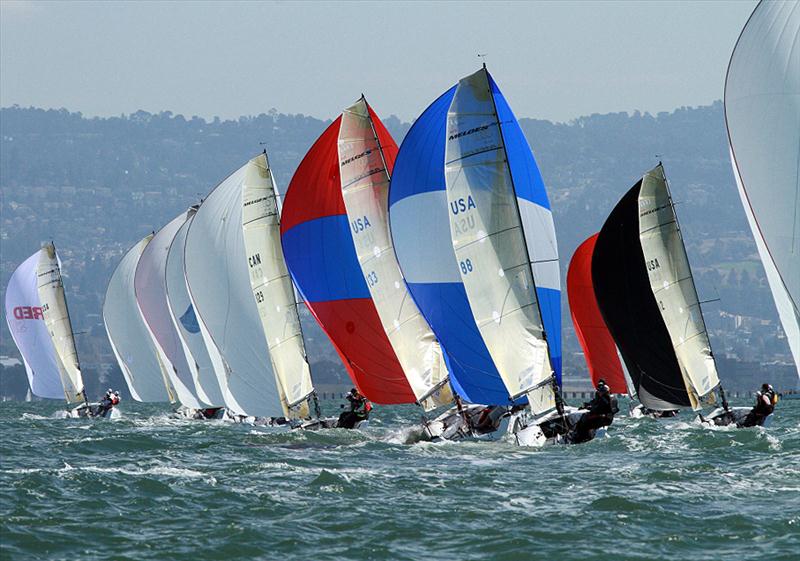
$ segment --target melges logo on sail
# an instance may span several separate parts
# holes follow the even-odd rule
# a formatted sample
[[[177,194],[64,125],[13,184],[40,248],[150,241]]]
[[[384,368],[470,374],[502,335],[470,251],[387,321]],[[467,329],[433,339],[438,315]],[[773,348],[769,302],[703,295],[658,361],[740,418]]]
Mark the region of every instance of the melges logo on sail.
[[[13,317],[18,320],[31,319],[43,319],[43,312],[42,307],[36,306],[18,306],[13,309]]]

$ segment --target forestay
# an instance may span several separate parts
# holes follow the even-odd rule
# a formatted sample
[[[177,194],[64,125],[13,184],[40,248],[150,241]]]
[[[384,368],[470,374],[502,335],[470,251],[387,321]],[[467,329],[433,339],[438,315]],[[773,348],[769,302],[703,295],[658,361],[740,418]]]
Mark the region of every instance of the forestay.
[[[179,228],[186,221],[186,212],[179,215],[157,232],[143,251],[135,272],[134,283],[136,298],[142,315],[159,353],[159,358],[165,365],[172,385],[181,404],[192,409],[202,408],[209,404],[202,403],[197,397],[189,361],[194,359],[187,355],[176,329],[170,317],[166,289],[166,262],[169,248]]]
[[[338,158],[343,200],[346,209],[357,258],[382,325],[389,339],[417,400],[427,410],[449,403],[454,399],[448,383],[448,373],[440,345],[410,295],[396,259],[389,231],[388,205],[389,172],[386,161],[394,161],[397,151],[394,141],[387,134],[380,142],[371,119],[371,109],[363,97],[343,112],[338,139]]]
[[[540,413],[556,406],[551,383],[554,373],[550,360],[544,325],[540,312],[533,270],[517,196],[494,98],[494,87],[485,68],[459,81],[448,112],[445,166],[451,236],[460,273],[476,324],[511,397],[529,395],[532,411]]]
[[[110,343],[133,399],[146,402],[174,401],[174,397],[168,374],[164,366],[158,357],[154,342],[142,317],[136,300],[134,282],[136,268],[142,253],[154,235],[150,234],[135,244],[124,256],[113,273],[108,285],[103,306],[103,319]]]
[[[800,2],[760,2],[742,32],[731,57],[725,87],[725,114],[733,166],[741,199],[755,240],[788,342],[800,376]]]
[[[639,236],[650,285],[674,348],[675,352],[693,408],[700,409],[699,400],[709,395],[719,384],[719,379],[683,240],[667,185],[663,168],[660,164],[643,177],[639,195]]]
[[[280,224],[275,183],[265,153],[253,160],[253,169],[242,188],[243,211],[242,220],[250,283],[274,370],[278,378],[284,412],[287,417],[305,418],[309,415],[308,399],[314,391],[308,363],[293,285],[286,266],[280,239]]]
[[[192,221],[186,238],[184,267],[189,290],[201,330],[219,351],[226,371],[221,386],[226,407],[239,414],[269,417],[284,416],[280,392],[267,347],[258,310],[255,304],[244,241],[243,216],[243,187],[265,182],[264,167],[257,162],[263,155],[242,166],[213,190],[201,205]]]
[[[37,275],[42,250],[35,253],[18,266],[10,278],[5,297],[5,311],[8,327],[14,341],[21,354],[32,393],[42,398],[59,399],[66,398],[62,383],[55,349],[43,317],[42,308],[38,290]]]
[[[168,250],[165,273],[167,301],[170,317],[178,334],[186,356],[190,361],[190,368],[197,396],[201,402],[214,406],[224,406],[224,400],[208,349],[200,331],[200,327],[189,295],[184,272],[184,251],[187,232],[196,211],[193,207],[188,213],[188,219],[180,226]]]
[[[40,252],[37,274],[37,287],[44,321],[56,352],[57,363],[67,403],[76,403],[85,400],[84,387],[71,323],[67,306],[59,260],[53,243],[46,243]]]

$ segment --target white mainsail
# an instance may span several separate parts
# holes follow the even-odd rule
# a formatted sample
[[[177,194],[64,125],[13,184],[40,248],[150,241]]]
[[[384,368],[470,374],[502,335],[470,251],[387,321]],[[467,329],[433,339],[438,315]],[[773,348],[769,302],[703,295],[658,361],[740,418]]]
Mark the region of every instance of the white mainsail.
[[[482,69],[459,82],[448,112],[445,165],[451,236],[462,279],[477,326],[511,398],[528,395],[532,411],[540,413],[556,406],[551,382],[553,373],[535,286],[532,266],[500,125],[486,70]]]
[[[651,287],[669,335],[694,409],[700,409],[699,399],[709,395],[719,384],[719,378],[690,266],[662,165],[660,164],[643,177],[638,198],[639,218],[639,236]]]
[[[179,228],[168,250],[165,273],[168,308],[171,319],[181,341],[187,358],[191,358],[193,362],[190,366],[196,392],[201,402],[216,406],[223,406],[224,400],[206,342],[200,332],[200,328],[188,290],[184,272],[184,255],[186,236],[195,212],[194,208],[188,212],[188,218]]]
[[[40,252],[40,258],[37,271],[37,286],[44,320],[56,351],[57,362],[67,403],[76,403],[85,400],[84,387],[73,332],[66,301],[64,288],[60,268],[60,264],[55,247],[52,243],[47,243]]]
[[[284,412],[287,417],[305,418],[309,415],[308,399],[314,391],[302,333],[295,292],[284,258],[280,237],[280,226],[277,195],[271,170],[265,153],[251,161],[257,173],[251,173],[242,187],[244,242],[251,286],[275,373],[280,383]]]
[[[142,253],[152,238],[150,234],[135,244],[124,256],[113,273],[108,285],[103,306],[103,319],[110,343],[127,384],[132,397],[138,401],[148,402],[171,401],[175,399],[167,370],[159,359],[153,340],[141,315],[136,299],[134,284],[135,271]]]
[[[724,105],[732,162],[739,192],[795,363],[800,376],[800,2],[760,2],[743,29],[730,60],[725,87]]]
[[[55,348],[44,320],[37,282],[37,271],[43,250],[39,250],[19,265],[10,278],[5,297],[5,310],[8,327],[14,341],[21,354],[32,393],[43,398],[60,399],[65,397]]]
[[[284,405],[282,384],[278,382],[265,338],[265,334],[256,302],[248,265],[248,253],[245,248],[244,208],[246,187],[271,184],[265,156],[261,155],[245,164],[214,189],[199,208],[190,225],[185,246],[185,275],[200,326],[204,334],[212,340],[224,360],[225,378],[221,386],[226,407],[239,414],[270,417],[284,416]],[[268,249],[264,248],[264,256],[269,255]],[[267,239],[261,245],[268,245]]]
[[[168,251],[177,231],[187,218],[184,211],[156,233],[141,255],[135,273],[134,284],[137,303],[158,351],[159,358],[164,364],[179,402],[189,408],[196,409],[203,408],[208,405],[201,402],[195,392],[194,383],[189,361],[194,359],[187,355],[168,311],[165,270]]]
[[[389,170],[371,118],[366,101],[363,97],[343,112],[338,141],[339,167],[343,198],[359,263],[382,324],[418,402],[427,410],[450,403],[453,398],[448,382],[448,373],[439,343],[411,297],[396,258],[389,230],[388,207]]]

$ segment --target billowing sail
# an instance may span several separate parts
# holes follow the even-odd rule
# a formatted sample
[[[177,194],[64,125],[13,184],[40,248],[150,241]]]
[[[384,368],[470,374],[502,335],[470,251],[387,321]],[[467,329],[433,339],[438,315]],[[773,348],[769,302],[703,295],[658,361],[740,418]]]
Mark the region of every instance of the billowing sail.
[[[731,156],[740,196],[755,240],[788,342],[800,376],[800,2],[760,2],[743,29],[730,60],[726,81],[724,101]]]
[[[350,376],[361,392],[372,401],[383,404],[414,403],[415,396],[383,328],[358,261],[342,196],[337,146],[342,118],[338,117],[323,133],[311,148],[297,169],[285,194],[281,220],[281,239],[288,268],[307,306],[334,345]],[[384,130],[379,120],[373,116],[377,131]]]
[[[59,260],[53,243],[47,243],[40,252],[40,258],[37,271],[39,299],[41,303],[43,318],[55,348],[58,366],[67,403],[75,403],[85,400],[83,382],[71,323],[66,301]]]
[[[33,394],[43,398],[59,399],[66,398],[61,379],[56,351],[45,322],[38,290],[37,275],[41,254],[45,250],[39,250],[19,265],[10,278],[5,297],[5,314],[10,333],[23,359],[30,387]]]
[[[597,303],[603,318],[618,347],[641,402],[645,407],[655,410],[674,410],[691,404],[672,343],[651,288],[639,235],[639,195],[642,182],[641,179],[625,194],[612,211],[598,234],[592,258],[592,279]]]
[[[503,126],[515,121],[509,111],[501,118],[496,107],[495,95],[499,96],[499,91],[484,68],[460,81],[448,111],[445,154],[446,189],[449,208],[451,237],[463,284],[478,328],[512,399],[528,394],[534,412],[541,412],[556,406],[551,382],[553,375],[543,320],[539,310],[533,265],[535,257],[528,247],[539,241],[532,231],[526,241],[526,230],[540,228],[550,217],[549,210],[518,194],[503,133]],[[554,282],[558,283],[557,253],[553,244],[549,258],[555,260]],[[517,168],[519,177],[529,181],[528,170]],[[543,276],[552,271],[538,271]],[[542,388],[533,395],[534,388]]]
[[[226,407],[239,414],[269,417],[280,417],[284,415],[281,393],[265,339],[263,329],[251,284],[243,224],[244,186],[261,184],[269,180],[263,155],[250,161],[236,171],[213,190],[198,209],[189,228],[185,248],[185,275],[200,329],[219,351],[224,364],[225,376],[220,384]]]
[[[265,154],[253,160],[258,172],[257,180],[245,182],[242,188],[244,240],[251,286],[274,369],[278,379],[285,416],[303,418],[309,415],[308,399],[314,390],[307,359],[294,288],[285,262],[280,239],[280,225],[277,194],[272,173]]]
[[[159,354],[159,358],[165,366],[178,399],[184,406],[195,409],[208,405],[200,402],[195,392],[194,383],[189,361],[194,359],[187,355],[178,333],[169,315],[166,288],[166,264],[169,248],[178,230],[186,220],[186,212],[179,215],[158,231],[144,249],[135,272],[134,285],[138,305]]]
[[[690,266],[663,169],[660,164],[643,177],[638,198],[639,218],[639,236],[651,288],[668,332],[694,408],[700,408],[699,399],[709,395],[720,383]]]
[[[389,230],[388,209],[389,167],[397,155],[397,147],[388,132],[373,125],[370,108],[363,97],[343,112],[338,141],[338,157],[343,199],[346,209],[357,257],[378,315],[417,400],[427,409],[450,403],[453,398],[447,379],[448,375],[440,345],[410,295],[396,259]]]
[[[193,362],[189,364],[196,394],[201,402],[215,406],[224,406],[224,400],[216,372],[200,328],[192,302],[189,295],[184,272],[184,252],[187,232],[195,213],[195,209],[190,209],[187,220],[180,226],[169,248],[166,261],[165,276],[168,310],[176,331],[184,348],[184,354]]]
[[[174,400],[168,374],[164,366],[159,360],[154,344],[142,317],[136,299],[134,285],[135,271],[142,253],[154,235],[150,234],[138,242],[125,254],[112,275],[107,289],[103,306],[103,319],[111,346],[127,384],[132,397],[138,401],[149,402],[170,401]]]
[[[598,234],[595,234],[583,242],[576,250],[570,262],[567,274],[567,291],[572,320],[578,340],[582,348],[592,382],[595,386],[602,377],[614,393],[626,393],[628,390],[624,372],[620,361],[616,345],[602,317],[595,295],[591,269],[592,259]]]

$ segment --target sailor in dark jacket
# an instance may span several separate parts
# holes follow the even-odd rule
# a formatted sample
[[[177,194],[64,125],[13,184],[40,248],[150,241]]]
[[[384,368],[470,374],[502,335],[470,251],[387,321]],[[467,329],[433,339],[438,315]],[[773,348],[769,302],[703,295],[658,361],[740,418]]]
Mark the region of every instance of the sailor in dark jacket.
[[[358,422],[368,419],[372,406],[368,399],[359,392],[356,388],[352,388],[346,397],[349,403],[349,410],[342,412],[336,426],[342,428],[353,429]]]
[[[750,427],[763,425],[764,421],[769,415],[773,413],[775,405],[777,402],[777,397],[776,393],[770,384],[764,383],[760,391],[756,393],[756,401],[755,405],[744,419],[738,423],[738,427]]]
[[[606,384],[604,379],[599,379],[594,397],[590,402],[584,404],[583,408],[588,410],[583,414],[570,434],[568,439],[573,443],[578,443],[585,442],[592,439],[596,430],[602,427],[612,424],[614,416],[619,410],[616,398],[611,394],[609,386]]]

